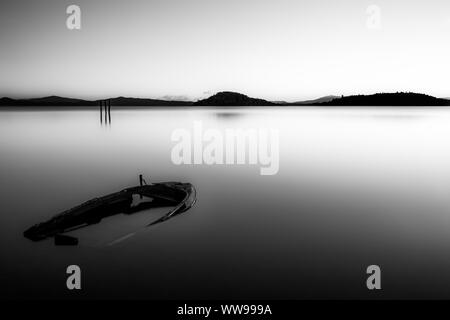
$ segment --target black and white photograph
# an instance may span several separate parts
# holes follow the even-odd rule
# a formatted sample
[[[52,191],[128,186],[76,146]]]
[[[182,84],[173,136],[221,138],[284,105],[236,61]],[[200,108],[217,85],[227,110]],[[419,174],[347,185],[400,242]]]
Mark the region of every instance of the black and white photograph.
[[[302,301],[450,300],[450,1],[444,0],[6,0],[0,3],[0,295],[1,303],[30,301],[74,303],[85,301],[142,301],[147,306],[160,306],[168,317],[179,319],[227,318],[268,319],[279,314],[284,302],[294,306]]]

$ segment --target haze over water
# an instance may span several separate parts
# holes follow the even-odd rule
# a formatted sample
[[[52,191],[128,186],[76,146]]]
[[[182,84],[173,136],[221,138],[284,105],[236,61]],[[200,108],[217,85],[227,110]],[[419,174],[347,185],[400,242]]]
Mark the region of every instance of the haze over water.
[[[235,298],[259,299],[342,298],[450,298],[450,292],[450,196],[450,150],[448,146],[450,107],[400,108],[284,108],[113,109],[111,125],[100,124],[98,109],[83,108],[64,110],[0,110],[0,199],[2,206],[0,217],[2,298],[190,298],[194,299]],[[198,200],[195,206],[185,213],[112,246],[103,245],[152,221],[155,213],[146,212],[131,216],[113,217],[79,231],[80,245],[76,247],[55,247],[52,241],[33,243],[22,236],[24,230],[86,200],[138,184],[138,174],[144,174],[148,182],[171,181],[190,182],[196,187]],[[195,121],[201,121],[204,128],[213,128],[223,132],[228,129],[273,129],[279,131],[279,172],[272,176],[261,176],[258,165],[174,165],[171,160],[172,134],[177,128],[192,130]],[[67,291],[65,268],[71,264],[80,265],[83,276],[83,291],[75,293]],[[366,290],[366,267],[372,264],[380,265],[382,273],[382,290],[376,293]]]

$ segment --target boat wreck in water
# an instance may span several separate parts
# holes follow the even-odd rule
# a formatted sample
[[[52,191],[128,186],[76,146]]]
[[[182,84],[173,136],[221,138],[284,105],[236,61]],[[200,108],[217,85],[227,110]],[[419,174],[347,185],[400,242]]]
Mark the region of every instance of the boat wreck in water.
[[[125,214],[129,215],[144,210],[165,207],[172,207],[169,212],[154,221],[147,224],[146,227],[154,225],[165,221],[190,209],[196,201],[196,191],[193,185],[189,183],[169,182],[155,183],[148,185],[142,185],[143,180],[141,176],[141,186],[132,187],[99,198],[95,198],[75,207],[65,211],[55,216],[49,220],[35,225],[25,231],[24,236],[33,241],[40,241],[54,236],[56,245],[76,245],[78,242],[76,238],[61,234],[85,227],[94,224],[98,223],[104,218],[119,214]]]

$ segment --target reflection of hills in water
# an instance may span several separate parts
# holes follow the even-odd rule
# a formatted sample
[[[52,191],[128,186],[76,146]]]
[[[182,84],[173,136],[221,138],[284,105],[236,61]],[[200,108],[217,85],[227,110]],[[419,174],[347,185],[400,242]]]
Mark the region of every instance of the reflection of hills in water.
[[[224,112],[220,111],[222,112],[215,112],[214,115],[215,117],[226,120],[229,119],[229,120],[233,120],[237,118],[243,117],[244,115],[243,113],[235,112]]]

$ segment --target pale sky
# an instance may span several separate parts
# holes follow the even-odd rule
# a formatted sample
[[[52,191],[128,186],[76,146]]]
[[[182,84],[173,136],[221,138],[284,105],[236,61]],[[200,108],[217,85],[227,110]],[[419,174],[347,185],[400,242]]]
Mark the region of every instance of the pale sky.
[[[56,95],[83,98],[98,98],[116,96],[128,96],[158,98],[166,96],[181,96],[191,99],[198,99],[219,91],[230,90],[265,99],[294,101],[332,94],[341,95],[378,92],[413,91],[444,97],[450,96],[449,78],[450,72],[450,0],[372,0],[146,0],[45,0],[35,1],[13,0],[8,4],[2,3],[0,10],[0,96],[29,97]],[[81,7],[81,30],[68,30],[66,26],[66,8],[73,3]],[[380,29],[372,29],[367,27],[367,7],[377,5],[381,11]]]

